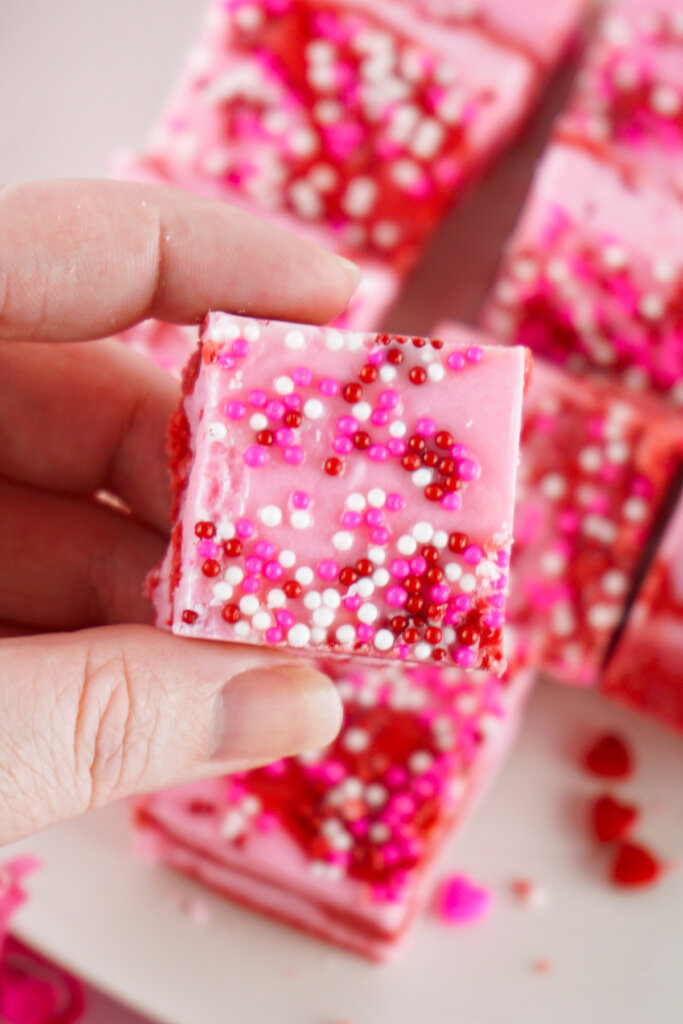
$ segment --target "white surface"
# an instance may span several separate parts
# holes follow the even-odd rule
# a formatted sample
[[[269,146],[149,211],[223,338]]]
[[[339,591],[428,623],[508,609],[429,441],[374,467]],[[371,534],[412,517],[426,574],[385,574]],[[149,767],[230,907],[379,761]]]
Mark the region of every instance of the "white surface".
[[[452,930],[428,915],[418,921],[405,959],[389,968],[371,965],[225,902],[160,868],[139,863],[130,855],[127,816],[122,806],[55,829],[17,846],[43,856],[47,868],[31,880],[32,898],[19,918],[20,935],[153,1016],[175,1024],[391,1024],[577,1024],[645,1024],[680,1024],[683,1001],[683,870],[672,870],[656,888],[633,893],[616,890],[606,882],[607,856],[590,840],[585,822],[588,799],[604,787],[577,768],[579,754],[595,733],[606,727],[621,729],[632,741],[639,765],[634,781],[613,788],[642,804],[645,813],[638,834],[669,860],[683,855],[683,744],[679,737],[587,693],[546,686],[537,691],[521,739],[497,786],[448,856],[441,869],[462,870],[494,889],[497,903],[491,918],[474,927]],[[511,879],[529,877],[549,891],[548,906],[537,911],[524,907],[508,891]],[[197,897],[211,908],[211,922],[202,926],[176,907],[179,894]],[[553,968],[547,976],[533,971],[534,961],[548,958]]]

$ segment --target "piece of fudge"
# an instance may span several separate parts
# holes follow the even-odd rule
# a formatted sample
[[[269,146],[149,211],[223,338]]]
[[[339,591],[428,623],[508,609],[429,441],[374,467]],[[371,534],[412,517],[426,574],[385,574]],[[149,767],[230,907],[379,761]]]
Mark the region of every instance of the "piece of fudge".
[[[523,213],[509,244],[500,274],[480,321],[494,336],[525,345],[580,375],[587,371],[615,379],[634,390],[651,392],[680,407],[683,403],[683,205],[672,192],[643,184],[635,186],[624,179],[613,166],[579,146],[557,143],[551,145],[539,168]]]
[[[681,497],[628,618],[622,635],[603,677],[603,689],[609,695],[647,712],[683,731],[683,497]]]
[[[617,387],[601,381],[579,381],[538,357],[534,362],[530,389],[524,401],[515,519],[515,545],[512,558],[508,615],[511,622],[535,639],[539,663],[547,673],[563,681],[586,685],[596,682],[610,644],[622,618],[649,539],[656,528],[683,458],[683,423],[677,414],[646,402]],[[461,343],[476,343],[476,334],[445,323],[435,329],[439,337]]]
[[[591,44],[583,58],[576,85],[557,127],[561,136],[588,146],[605,159],[616,161],[626,173],[634,172],[675,190],[683,200],[683,8],[679,0],[619,0],[618,4],[608,7],[598,22]]]
[[[444,841],[464,819],[474,801],[489,782],[513,738],[532,673],[520,664],[503,678],[429,666],[410,667],[341,663],[320,665],[334,677],[345,706],[344,726],[337,740],[325,750],[284,760],[246,774],[208,781],[144,798],[137,804],[136,821],[141,852],[195,878],[228,897],[377,961],[390,957],[414,915],[427,899],[432,864]]]
[[[175,494],[175,526],[167,557],[150,582],[158,623],[181,635],[297,648],[305,651],[453,663],[466,668],[502,668],[501,651],[526,354],[522,348],[445,344],[441,341],[354,332],[211,313],[205,321],[200,346],[185,373],[182,406],[170,429]]]
[[[533,106],[543,75],[524,47],[466,22],[446,24],[427,18],[410,3],[378,0],[370,7],[358,0],[213,0],[166,111],[141,160],[154,173],[194,192],[212,191],[261,211],[281,211],[306,224],[322,225],[334,238],[333,248],[385,261],[402,272],[413,264],[430,233],[457,195],[513,137]],[[582,4],[565,0],[560,7],[578,13]]]

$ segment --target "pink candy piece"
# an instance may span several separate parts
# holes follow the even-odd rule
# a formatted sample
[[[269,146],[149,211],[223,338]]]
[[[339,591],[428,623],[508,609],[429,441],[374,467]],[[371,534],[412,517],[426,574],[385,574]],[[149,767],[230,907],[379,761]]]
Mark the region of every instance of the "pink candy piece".
[[[439,917],[445,924],[459,926],[473,924],[488,916],[493,906],[493,893],[489,890],[478,885],[464,875],[452,875],[443,880],[437,893],[435,908]]]
[[[349,334],[338,330],[210,314],[203,329],[202,346],[186,376],[182,437],[191,436],[192,459],[173,465],[180,508],[172,546],[153,590],[159,622],[178,634],[256,644],[272,643],[319,652],[456,663],[468,668],[502,666],[500,595],[506,590],[518,438],[526,360],[524,350],[473,345],[470,336],[461,351],[479,354],[456,373],[447,364],[457,345],[371,334]],[[227,403],[251,403],[275,413],[278,400],[297,396],[300,412],[283,412],[282,424],[259,413],[236,420],[226,418]],[[372,449],[385,445],[397,423],[413,446],[375,461]],[[235,369],[220,361],[225,347],[248,338],[248,351]],[[397,356],[391,389],[375,373],[378,354],[390,361]],[[460,473],[450,451],[466,452],[477,473]],[[333,370],[339,393],[324,396],[319,385]],[[386,424],[368,424],[369,413],[380,406],[388,412]],[[468,639],[457,633],[465,625]]]

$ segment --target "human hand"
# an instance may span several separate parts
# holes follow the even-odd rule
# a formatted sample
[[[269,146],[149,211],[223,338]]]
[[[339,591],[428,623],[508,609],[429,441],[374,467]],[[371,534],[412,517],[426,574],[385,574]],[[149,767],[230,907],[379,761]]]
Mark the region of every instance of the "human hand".
[[[310,665],[277,651],[177,638],[149,625],[152,613],[140,590],[146,573],[159,561],[165,546],[170,502],[164,452],[166,423],[178,400],[178,385],[167,375],[115,341],[80,342],[114,333],[150,316],[190,324],[211,308],[286,319],[325,321],[343,310],[357,282],[357,269],[336,257],[229,207],[159,187],[108,182],[63,181],[0,188],[0,843],[124,796],[248,767],[328,743],[339,729],[342,707],[330,681]],[[93,497],[103,488],[130,507],[130,515]]]

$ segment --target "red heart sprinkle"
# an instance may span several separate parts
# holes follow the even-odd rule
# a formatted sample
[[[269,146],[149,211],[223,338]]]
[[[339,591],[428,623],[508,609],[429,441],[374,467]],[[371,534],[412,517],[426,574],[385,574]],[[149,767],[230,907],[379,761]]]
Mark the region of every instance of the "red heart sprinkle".
[[[600,842],[612,842],[624,839],[632,829],[639,817],[639,812],[637,807],[620,802],[609,795],[603,795],[595,800],[592,806],[592,812],[591,823],[594,836]]]
[[[630,842],[624,842],[619,845],[611,868],[610,879],[614,885],[628,888],[646,886],[656,883],[662,872],[662,866],[655,856],[644,846]]]
[[[615,778],[626,778],[633,772],[633,763],[631,754],[624,740],[616,734],[607,733],[600,737],[587,751],[584,758],[584,766],[591,773],[602,777]]]

